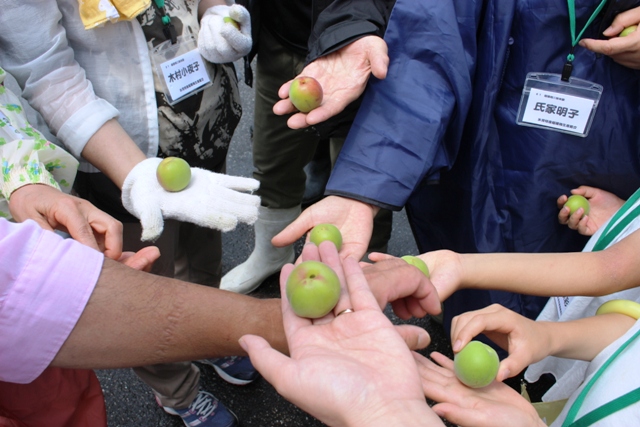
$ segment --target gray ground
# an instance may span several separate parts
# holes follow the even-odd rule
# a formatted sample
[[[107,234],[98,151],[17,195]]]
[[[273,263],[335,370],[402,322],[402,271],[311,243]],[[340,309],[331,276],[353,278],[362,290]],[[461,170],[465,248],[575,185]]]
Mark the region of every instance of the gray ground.
[[[230,385],[219,378],[210,366],[201,366],[203,388],[213,393],[238,415],[243,426],[252,427],[287,426],[291,427],[314,426],[322,426],[322,423],[295,407],[277,394],[273,388],[262,378],[251,384],[243,387]],[[109,427],[132,427],[136,426],[179,427],[184,425],[179,418],[167,414],[156,404],[151,392],[129,369],[98,371],[107,404]],[[228,173],[234,175],[251,176],[252,170],[250,127],[252,122],[253,90],[241,82],[241,90],[244,112],[242,120],[234,136],[231,149],[228,155]],[[224,235],[223,243],[224,247],[223,271],[226,272],[246,259],[253,249],[253,227],[241,225],[235,230]],[[403,211],[395,214],[393,235],[389,244],[389,253],[399,256],[418,253]],[[419,319],[411,323],[420,324],[429,331],[433,341],[428,351],[436,350],[447,353],[451,350],[441,327],[430,319]],[[273,297],[279,295],[277,275],[273,275],[253,294],[258,297]],[[389,315],[396,324],[402,322],[389,311]],[[242,81],[242,67],[238,66],[238,71]],[[301,250],[299,242],[296,249]]]

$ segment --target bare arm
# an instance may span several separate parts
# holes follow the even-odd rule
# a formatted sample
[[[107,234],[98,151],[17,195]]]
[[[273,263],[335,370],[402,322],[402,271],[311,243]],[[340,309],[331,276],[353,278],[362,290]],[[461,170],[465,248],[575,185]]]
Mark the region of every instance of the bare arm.
[[[640,285],[640,265],[635,258],[635,249],[640,243],[640,232],[636,231],[603,251],[595,252],[551,253],[540,254],[520,253],[463,254],[445,250],[426,253],[419,256],[427,263],[431,272],[431,280],[436,288],[441,299],[445,299],[458,289],[483,289],[502,290],[540,296],[600,296],[635,287]],[[384,255],[377,254],[369,257],[375,261],[386,259]]]
[[[82,152],[82,157],[108,176],[119,188],[122,188],[123,183],[127,175],[135,165],[146,159],[145,155],[116,120],[113,119],[106,122],[88,141]]]
[[[92,296],[78,322],[52,363],[53,366],[73,368],[120,368],[227,355],[246,354],[238,344],[238,339],[245,334],[261,335],[281,352],[288,351],[283,329],[279,299],[262,300],[213,288],[201,286],[140,272],[105,258],[101,274]]]

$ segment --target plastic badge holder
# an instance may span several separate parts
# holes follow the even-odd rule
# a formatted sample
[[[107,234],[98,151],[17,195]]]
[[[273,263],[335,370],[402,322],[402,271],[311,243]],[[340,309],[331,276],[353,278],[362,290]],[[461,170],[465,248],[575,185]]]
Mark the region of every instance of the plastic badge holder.
[[[517,115],[517,123],[521,125],[552,130],[586,138],[590,129],[603,89],[602,85],[576,78],[570,78],[568,82],[562,80],[560,74],[544,73],[529,73],[526,78],[522,96]]]
[[[192,35],[178,37],[177,43],[173,44],[168,40],[155,47],[152,52],[152,60],[157,74],[161,83],[163,92],[170,106],[212,85],[210,72],[208,64],[201,56],[197,48],[197,39]]]

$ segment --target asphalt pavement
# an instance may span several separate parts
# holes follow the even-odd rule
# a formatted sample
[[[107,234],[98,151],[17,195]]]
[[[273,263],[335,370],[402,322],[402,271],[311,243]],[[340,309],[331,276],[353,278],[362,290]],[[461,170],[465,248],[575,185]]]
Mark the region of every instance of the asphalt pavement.
[[[202,387],[216,396],[239,417],[242,427],[269,427],[274,426],[307,427],[325,425],[293,405],[277,394],[271,385],[261,378],[251,384],[244,386],[231,385],[222,380],[211,367],[200,365],[202,373],[201,378]],[[106,398],[109,427],[180,427],[184,425],[179,417],[168,415],[157,405],[150,389],[128,369],[97,371]],[[240,80],[241,95],[243,104],[243,117],[235,133],[229,153],[227,170],[229,174],[249,177],[252,173],[251,142],[250,138],[253,106],[253,90],[243,83],[242,66],[237,66]],[[252,251],[254,242],[252,226],[240,225],[233,231],[223,235],[223,274],[245,260]],[[388,253],[398,256],[418,253],[404,211],[395,213],[392,236],[388,246]],[[432,343],[422,354],[436,350],[451,355],[450,345],[440,325],[428,317],[404,322],[387,309],[386,313],[395,324],[409,323],[424,327],[432,336]],[[273,275],[264,282],[259,289],[252,294],[257,297],[267,298],[279,296],[277,275]],[[302,246],[302,240],[295,244],[298,254]]]

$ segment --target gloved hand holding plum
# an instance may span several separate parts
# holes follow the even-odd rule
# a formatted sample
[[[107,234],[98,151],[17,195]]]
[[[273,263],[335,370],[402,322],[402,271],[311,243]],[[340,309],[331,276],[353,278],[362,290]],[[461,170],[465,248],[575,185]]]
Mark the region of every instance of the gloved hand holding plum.
[[[205,227],[226,231],[234,230],[238,222],[253,224],[257,218],[260,199],[257,195],[248,194],[259,188],[259,182],[251,178],[232,176],[212,172],[199,168],[189,168],[186,162],[168,162],[159,158],[149,158],[136,165],[125,179],[122,190],[122,204],[129,212],[140,220],[143,229],[141,241],[153,241],[161,235],[165,218],[189,222]]]
[[[213,6],[206,10],[201,19],[198,40],[198,49],[203,58],[213,63],[219,64],[233,62],[247,55],[250,51],[252,46],[251,21],[249,12],[241,5],[234,4],[230,6],[224,5]]]

